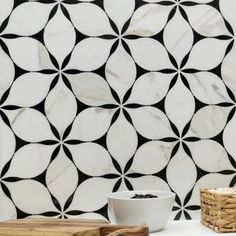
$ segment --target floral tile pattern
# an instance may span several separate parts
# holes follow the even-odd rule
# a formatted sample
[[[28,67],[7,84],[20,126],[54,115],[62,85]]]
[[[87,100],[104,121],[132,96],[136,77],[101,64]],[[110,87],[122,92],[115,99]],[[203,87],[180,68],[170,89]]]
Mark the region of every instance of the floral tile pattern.
[[[107,192],[131,189],[157,189],[174,191],[177,195],[172,214],[172,219],[189,219],[199,217],[199,187],[235,186],[236,182],[236,117],[235,113],[236,79],[236,49],[235,45],[236,19],[236,1],[232,0],[58,0],[0,0],[0,220],[27,217],[108,218],[106,196]]]

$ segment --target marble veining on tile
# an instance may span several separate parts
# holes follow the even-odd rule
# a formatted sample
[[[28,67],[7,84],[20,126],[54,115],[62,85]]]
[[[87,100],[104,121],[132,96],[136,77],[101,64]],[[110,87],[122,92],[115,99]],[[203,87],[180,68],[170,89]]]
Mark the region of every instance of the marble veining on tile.
[[[176,193],[176,199],[172,214],[173,220],[199,218],[199,188],[236,186],[236,150],[235,146],[236,130],[235,100],[236,92],[236,49],[235,45],[236,19],[236,0],[51,0],[0,0],[0,220],[30,217],[83,218],[108,218],[106,194],[113,191],[139,189],[171,190]]]

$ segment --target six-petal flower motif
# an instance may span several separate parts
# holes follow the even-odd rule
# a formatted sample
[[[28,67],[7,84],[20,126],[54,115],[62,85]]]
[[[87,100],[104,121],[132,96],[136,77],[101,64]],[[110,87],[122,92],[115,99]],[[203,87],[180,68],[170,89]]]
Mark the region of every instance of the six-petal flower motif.
[[[61,217],[107,217],[106,200],[106,193],[125,189],[161,189],[174,191],[177,195],[173,213],[173,219],[194,218],[199,206],[198,191],[200,187],[207,185],[215,186],[214,181],[220,179],[221,185],[235,185],[236,152],[232,142],[235,137],[231,131],[235,128],[235,80],[233,70],[234,47],[235,17],[230,6],[235,6],[232,1],[219,1],[219,7],[215,7],[210,0],[145,0],[141,1],[129,0],[93,0],[89,1],[79,0],[20,1],[7,0],[0,16],[0,73],[1,79],[0,98],[0,128],[5,137],[0,136],[0,145],[3,149],[0,161],[0,200],[1,219],[14,218],[35,215]],[[204,161],[206,155],[210,163]]]

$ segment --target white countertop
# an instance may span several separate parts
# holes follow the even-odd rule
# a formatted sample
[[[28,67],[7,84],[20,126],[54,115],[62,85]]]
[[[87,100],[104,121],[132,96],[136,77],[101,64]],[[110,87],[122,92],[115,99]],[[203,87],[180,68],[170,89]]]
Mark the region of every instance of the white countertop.
[[[149,236],[222,236],[220,235],[229,236],[236,236],[236,232],[232,233],[217,233],[210,229],[204,226],[200,223],[200,220],[182,220],[178,221],[170,221],[165,228],[161,231],[149,234],[151,235]]]

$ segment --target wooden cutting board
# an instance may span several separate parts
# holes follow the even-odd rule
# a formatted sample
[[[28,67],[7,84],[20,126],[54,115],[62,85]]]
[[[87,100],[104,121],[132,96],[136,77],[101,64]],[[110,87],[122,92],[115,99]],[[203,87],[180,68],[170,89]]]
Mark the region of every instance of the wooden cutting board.
[[[41,218],[39,219],[25,219],[8,221],[0,222],[0,236],[116,236],[120,235],[125,236],[145,236],[149,235],[148,226],[138,226],[116,225],[112,225],[105,221],[101,220],[83,220],[61,219],[47,219]]]

